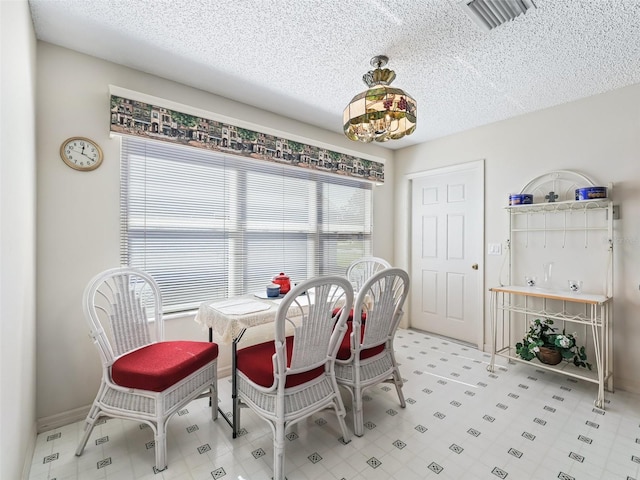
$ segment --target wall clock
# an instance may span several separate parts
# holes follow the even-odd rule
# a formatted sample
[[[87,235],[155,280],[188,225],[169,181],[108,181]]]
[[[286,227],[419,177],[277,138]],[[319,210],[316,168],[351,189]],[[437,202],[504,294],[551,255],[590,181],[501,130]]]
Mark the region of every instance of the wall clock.
[[[64,141],[60,148],[60,155],[64,162],[71,168],[81,171],[90,171],[99,167],[103,159],[103,154],[102,150],[98,144],[92,140],[84,137],[71,137]]]

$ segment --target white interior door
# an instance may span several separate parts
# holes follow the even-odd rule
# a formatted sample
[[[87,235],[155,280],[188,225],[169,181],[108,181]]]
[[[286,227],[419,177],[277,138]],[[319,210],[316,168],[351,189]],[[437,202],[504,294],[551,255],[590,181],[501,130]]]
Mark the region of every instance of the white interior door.
[[[481,348],[482,344],[483,314],[482,289],[484,194],[484,164],[480,161],[448,168],[435,170],[412,179],[412,207],[411,262],[412,284],[411,307],[411,325],[415,328],[477,345]]]

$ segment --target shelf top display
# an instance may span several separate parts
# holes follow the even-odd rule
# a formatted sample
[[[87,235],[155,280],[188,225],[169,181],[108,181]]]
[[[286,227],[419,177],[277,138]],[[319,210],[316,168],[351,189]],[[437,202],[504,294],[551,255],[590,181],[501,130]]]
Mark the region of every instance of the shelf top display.
[[[558,202],[546,203],[538,203],[514,205],[504,207],[512,212],[523,213],[546,212],[552,212],[566,210],[574,210],[597,209],[608,208],[610,204],[610,199],[606,198],[600,198],[602,199],[586,200],[570,200]]]
[[[519,194],[509,194],[509,207],[518,207],[530,205],[551,205],[561,203],[580,201],[580,202],[607,199],[610,188],[597,186],[593,181],[584,175],[574,171],[562,170],[547,173],[537,177],[525,185]]]

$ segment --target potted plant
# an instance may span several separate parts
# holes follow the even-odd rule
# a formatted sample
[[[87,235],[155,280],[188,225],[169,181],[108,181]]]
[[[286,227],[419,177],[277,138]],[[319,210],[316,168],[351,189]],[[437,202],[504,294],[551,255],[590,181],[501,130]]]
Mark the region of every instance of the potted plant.
[[[535,319],[530,325],[529,329],[522,341],[516,344],[516,354],[523,359],[528,361],[536,357],[542,362],[554,365],[559,363],[563,360],[571,362],[576,366],[592,369],[592,365],[586,361],[587,357],[584,346],[577,347],[575,334],[567,334],[563,328],[562,333],[558,333],[556,328],[553,327],[553,321],[549,319]]]

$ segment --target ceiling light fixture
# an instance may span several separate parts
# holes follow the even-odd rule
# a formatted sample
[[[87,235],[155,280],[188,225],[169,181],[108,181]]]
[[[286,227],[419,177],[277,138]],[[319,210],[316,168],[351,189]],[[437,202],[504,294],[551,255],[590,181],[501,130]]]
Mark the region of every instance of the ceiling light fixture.
[[[372,141],[385,142],[391,139],[399,139],[414,132],[416,127],[417,104],[413,98],[402,90],[389,86],[396,76],[394,71],[383,67],[388,63],[388,57],[381,55],[372,58],[370,64],[376,68],[363,75],[363,80],[369,89],[355,96],[344,110],[343,119],[345,135],[352,140],[368,143]]]

